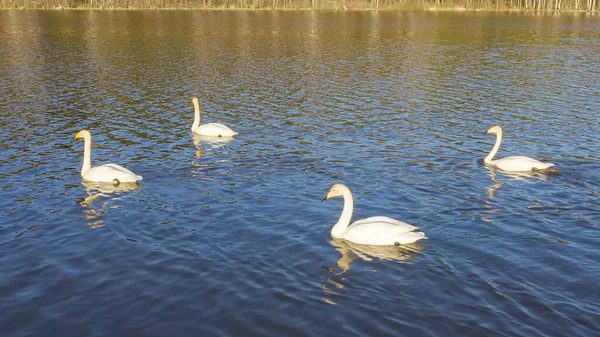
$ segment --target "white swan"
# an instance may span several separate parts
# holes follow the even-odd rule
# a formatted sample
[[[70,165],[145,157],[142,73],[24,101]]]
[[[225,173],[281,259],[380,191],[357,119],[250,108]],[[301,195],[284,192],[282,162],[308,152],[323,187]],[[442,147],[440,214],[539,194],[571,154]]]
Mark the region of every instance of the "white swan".
[[[549,173],[558,173],[559,171],[555,168],[549,169],[556,165],[552,163],[544,163],[528,157],[522,156],[516,156],[508,157],[496,160],[492,160],[498,151],[502,140],[503,132],[502,128],[498,125],[488,128],[487,134],[496,134],[497,138],[494,146],[488,156],[484,159],[484,163],[496,167],[501,170],[509,172],[516,172],[539,171],[544,170]]]
[[[386,245],[409,244],[417,241],[421,239],[427,239],[425,233],[416,231],[417,227],[388,217],[380,216],[371,217],[350,223],[353,212],[353,198],[349,188],[342,184],[334,184],[327,195],[322,201],[341,195],[344,199],[344,207],[341,215],[338,221],[331,230],[331,235],[335,238],[342,239],[359,244],[372,245]]]
[[[143,180],[142,176],[137,175],[123,167],[116,164],[107,164],[95,167],[91,167],[91,145],[92,141],[90,132],[87,130],[81,130],[76,134],[75,139],[84,138],[84,156],[83,165],[81,171],[81,175],[84,180],[94,182],[106,182],[115,184],[136,182]]]
[[[219,137],[232,137],[239,134],[228,127],[222,124],[218,123],[209,123],[200,125],[200,105],[197,97],[192,97],[192,103],[194,106],[194,113],[195,111],[194,121],[191,128],[192,132],[202,136]]]

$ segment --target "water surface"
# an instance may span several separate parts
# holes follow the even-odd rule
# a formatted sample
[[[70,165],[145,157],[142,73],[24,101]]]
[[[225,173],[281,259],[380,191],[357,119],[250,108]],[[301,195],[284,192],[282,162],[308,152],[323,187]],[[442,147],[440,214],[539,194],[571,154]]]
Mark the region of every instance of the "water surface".
[[[600,145],[600,20],[594,16],[460,13],[377,12],[0,11],[0,266],[0,328],[3,336],[490,336],[593,336],[600,331],[599,261],[600,219]],[[342,200],[320,203],[333,182],[349,185],[355,196],[355,218],[386,215],[412,223],[426,232],[430,239],[407,247],[372,248],[331,239],[328,232],[341,212]],[[116,162],[145,177],[138,188],[98,186],[80,181],[83,143],[73,140],[77,130],[89,128],[94,138],[92,164]],[[484,167],[482,161],[496,139],[483,133],[493,124],[502,124],[506,136],[499,156],[525,155],[556,163],[561,175],[513,176]],[[197,94],[205,110],[202,122],[222,122],[240,133],[231,142],[208,142],[189,133],[194,113],[187,101]]]

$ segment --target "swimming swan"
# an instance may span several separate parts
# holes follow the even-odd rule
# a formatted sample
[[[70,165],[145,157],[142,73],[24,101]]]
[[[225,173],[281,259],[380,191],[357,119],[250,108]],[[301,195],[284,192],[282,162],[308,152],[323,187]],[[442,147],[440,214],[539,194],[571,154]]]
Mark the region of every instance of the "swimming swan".
[[[92,141],[90,132],[87,130],[81,130],[76,134],[75,139],[84,138],[84,156],[83,165],[81,171],[81,175],[84,180],[92,182],[105,182],[112,183],[116,185],[120,183],[129,183],[143,180],[142,176],[137,175],[123,167],[116,164],[107,164],[95,167],[91,167],[91,145]]]
[[[552,163],[544,163],[528,157],[522,156],[516,156],[508,157],[496,160],[492,160],[498,151],[502,140],[503,133],[502,128],[498,125],[488,128],[487,134],[496,134],[497,136],[496,142],[493,148],[489,154],[484,160],[484,163],[490,165],[494,166],[501,170],[511,172],[516,172],[539,171],[544,170],[548,173],[560,173],[556,168],[548,169],[556,165]]]
[[[387,217],[381,216],[370,217],[356,221],[350,225],[350,221],[353,213],[353,198],[349,188],[342,184],[334,184],[327,195],[322,201],[328,200],[337,196],[343,196],[344,200],[344,207],[341,215],[338,221],[331,230],[331,235],[335,238],[342,239],[359,244],[372,245],[386,245],[409,244],[417,241],[421,239],[427,239],[425,233],[414,231],[418,228],[409,224]]]
[[[197,97],[192,97],[192,104],[194,105],[194,109],[195,115],[193,124],[191,128],[192,132],[202,136],[219,137],[232,137],[239,134],[228,127],[222,124],[218,123],[208,123],[200,126],[200,107],[199,102]]]

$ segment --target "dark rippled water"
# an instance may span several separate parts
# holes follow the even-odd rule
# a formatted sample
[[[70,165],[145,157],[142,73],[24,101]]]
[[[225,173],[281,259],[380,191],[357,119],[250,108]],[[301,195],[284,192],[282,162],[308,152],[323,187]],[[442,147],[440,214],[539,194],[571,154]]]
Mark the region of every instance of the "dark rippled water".
[[[0,16],[0,329],[3,336],[596,336],[600,330],[600,206],[598,198],[600,175],[600,17],[571,15],[292,12],[1,11]],[[430,238],[412,246],[375,249],[332,240],[328,232],[342,211],[341,199],[320,203],[332,183],[348,184],[355,196],[355,218],[384,214],[415,224]],[[84,127],[93,131],[93,164],[116,162],[145,177],[139,189],[103,188],[80,181],[83,144],[72,139]],[[526,155],[556,163],[561,175],[514,176],[491,170],[481,163],[496,139],[483,133],[493,124],[502,124],[506,136],[499,156]],[[204,121],[221,121],[240,133],[232,142],[212,143],[193,138],[189,130],[193,116],[188,100],[197,94],[205,109]]]

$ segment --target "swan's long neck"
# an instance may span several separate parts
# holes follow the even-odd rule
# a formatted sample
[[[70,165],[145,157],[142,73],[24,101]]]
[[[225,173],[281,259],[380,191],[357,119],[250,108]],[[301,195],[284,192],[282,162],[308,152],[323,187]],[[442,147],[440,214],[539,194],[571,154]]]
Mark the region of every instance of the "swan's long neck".
[[[199,103],[195,100],[193,101],[194,109],[194,113],[195,113],[194,117],[194,121],[191,129],[194,130],[199,127],[200,123],[200,110]]]
[[[92,142],[90,134],[85,134],[84,137],[84,156],[83,165],[81,171],[81,175],[83,176],[85,172],[87,172],[91,167],[91,142]]]
[[[338,221],[331,230],[331,235],[336,238],[341,238],[342,233],[347,229],[350,223],[353,212],[353,197],[349,189],[345,188],[342,192],[342,195],[344,199],[344,207],[341,215]]]
[[[493,148],[486,158],[484,159],[484,163],[491,164],[492,164],[492,160],[498,151],[499,150],[503,135],[501,130],[497,132],[497,137],[496,142]]]

